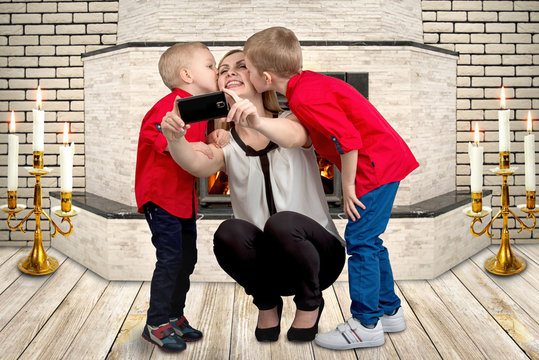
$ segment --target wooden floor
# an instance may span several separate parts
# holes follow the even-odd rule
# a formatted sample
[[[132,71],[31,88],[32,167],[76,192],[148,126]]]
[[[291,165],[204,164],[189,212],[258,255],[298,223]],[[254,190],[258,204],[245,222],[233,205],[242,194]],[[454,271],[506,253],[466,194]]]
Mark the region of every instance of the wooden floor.
[[[17,260],[30,252],[27,248],[0,248],[0,359],[169,359],[173,358],[184,359],[389,359],[539,359],[539,244],[513,246],[514,253],[527,259],[528,267],[522,274],[509,277],[498,277],[485,272],[483,262],[497,251],[497,246],[490,247],[437,278],[429,281],[398,281],[396,288],[403,302],[408,329],[401,333],[386,335],[386,344],[378,348],[339,352],[328,351],[313,344],[292,344],[286,340],[286,332],[293,318],[294,308],[290,297],[285,300],[280,341],[270,344],[260,344],[255,340],[256,310],[240,286],[230,283],[194,283],[188,295],[187,315],[191,323],[204,332],[204,340],[189,345],[182,354],[166,354],[140,338],[149,296],[149,282],[109,282],[51,248],[47,254],[57,257],[61,265],[54,275],[38,277],[23,275],[16,268]],[[326,307],[320,320],[320,331],[328,331],[348,317],[350,303],[347,284],[340,282],[324,292]]]

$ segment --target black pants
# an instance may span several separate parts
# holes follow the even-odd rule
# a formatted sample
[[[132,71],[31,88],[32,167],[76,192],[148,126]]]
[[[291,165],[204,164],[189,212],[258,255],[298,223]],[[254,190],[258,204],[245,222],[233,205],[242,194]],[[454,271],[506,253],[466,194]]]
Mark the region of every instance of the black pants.
[[[238,219],[227,220],[220,225],[214,236],[214,252],[221,267],[245,289],[246,293],[253,296],[255,305],[261,310],[271,309],[278,304],[280,296],[295,295],[294,300],[298,309],[308,311],[316,309],[321,303],[322,291],[333,284],[343,269],[345,258],[345,250],[340,241],[315,221],[310,218],[295,212],[285,211],[271,216],[266,223],[263,231],[249,222]]]
[[[175,217],[160,207],[150,202],[144,205],[145,214],[152,234],[152,242],[156,249],[156,256],[157,260],[151,281],[150,302],[147,314],[147,323],[152,326],[157,326],[168,322],[169,318],[182,317],[185,305],[186,295],[190,287],[189,277],[193,272],[197,260],[196,237],[196,226],[195,219],[184,219]]]

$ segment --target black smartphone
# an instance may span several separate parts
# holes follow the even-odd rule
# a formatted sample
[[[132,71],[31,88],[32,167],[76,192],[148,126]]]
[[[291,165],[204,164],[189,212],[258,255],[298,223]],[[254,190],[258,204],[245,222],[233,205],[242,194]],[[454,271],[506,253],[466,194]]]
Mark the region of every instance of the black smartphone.
[[[224,117],[228,114],[229,108],[225,93],[221,91],[183,98],[177,100],[178,107],[182,120],[187,124]]]

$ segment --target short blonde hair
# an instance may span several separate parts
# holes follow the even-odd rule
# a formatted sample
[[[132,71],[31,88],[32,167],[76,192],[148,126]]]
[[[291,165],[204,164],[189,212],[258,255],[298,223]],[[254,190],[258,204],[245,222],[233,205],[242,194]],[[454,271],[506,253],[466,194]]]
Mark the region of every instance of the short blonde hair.
[[[302,51],[299,41],[293,31],[283,27],[271,27],[256,33],[249,38],[244,46],[244,51],[246,55],[259,72],[269,71],[279,76],[289,78],[301,72],[302,64]]]
[[[205,49],[209,51],[207,46],[199,42],[192,42],[190,43],[181,43],[175,44],[168,48],[160,57],[158,66],[160,74],[165,85],[172,90],[175,88],[179,87],[180,83],[179,72],[181,68],[189,66],[192,59],[192,54],[195,49]]]

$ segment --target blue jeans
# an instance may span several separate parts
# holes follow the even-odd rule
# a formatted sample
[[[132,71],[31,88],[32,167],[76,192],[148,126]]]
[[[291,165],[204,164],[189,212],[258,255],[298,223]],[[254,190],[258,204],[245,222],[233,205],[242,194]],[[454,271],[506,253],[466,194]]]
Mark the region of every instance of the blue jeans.
[[[193,272],[197,260],[196,237],[196,218],[184,219],[175,217],[154,203],[150,202],[144,205],[145,216],[152,233],[152,242],[156,249],[156,256],[157,260],[151,281],[150,300],[147,316],[147,325],[156,326],[169,322],[169,318],[182,317],[185,305],[186,295],[190,287],[189,277]]]
[[[356,207],[361,217],[354,222],[349,219],[345,232],[348,256],[349,288],[352,302],[351,307],[352,316],[357,319],[364,325],[375,324],[383,314],[391,314],[393,310],[400,306],[400,300],[394,292],[393,276],[387,250],[383,245],[379,236],[384,232],[387,226],[398,187],[399,181],[381,186],[358,198],[365,206],[366,210]]]

